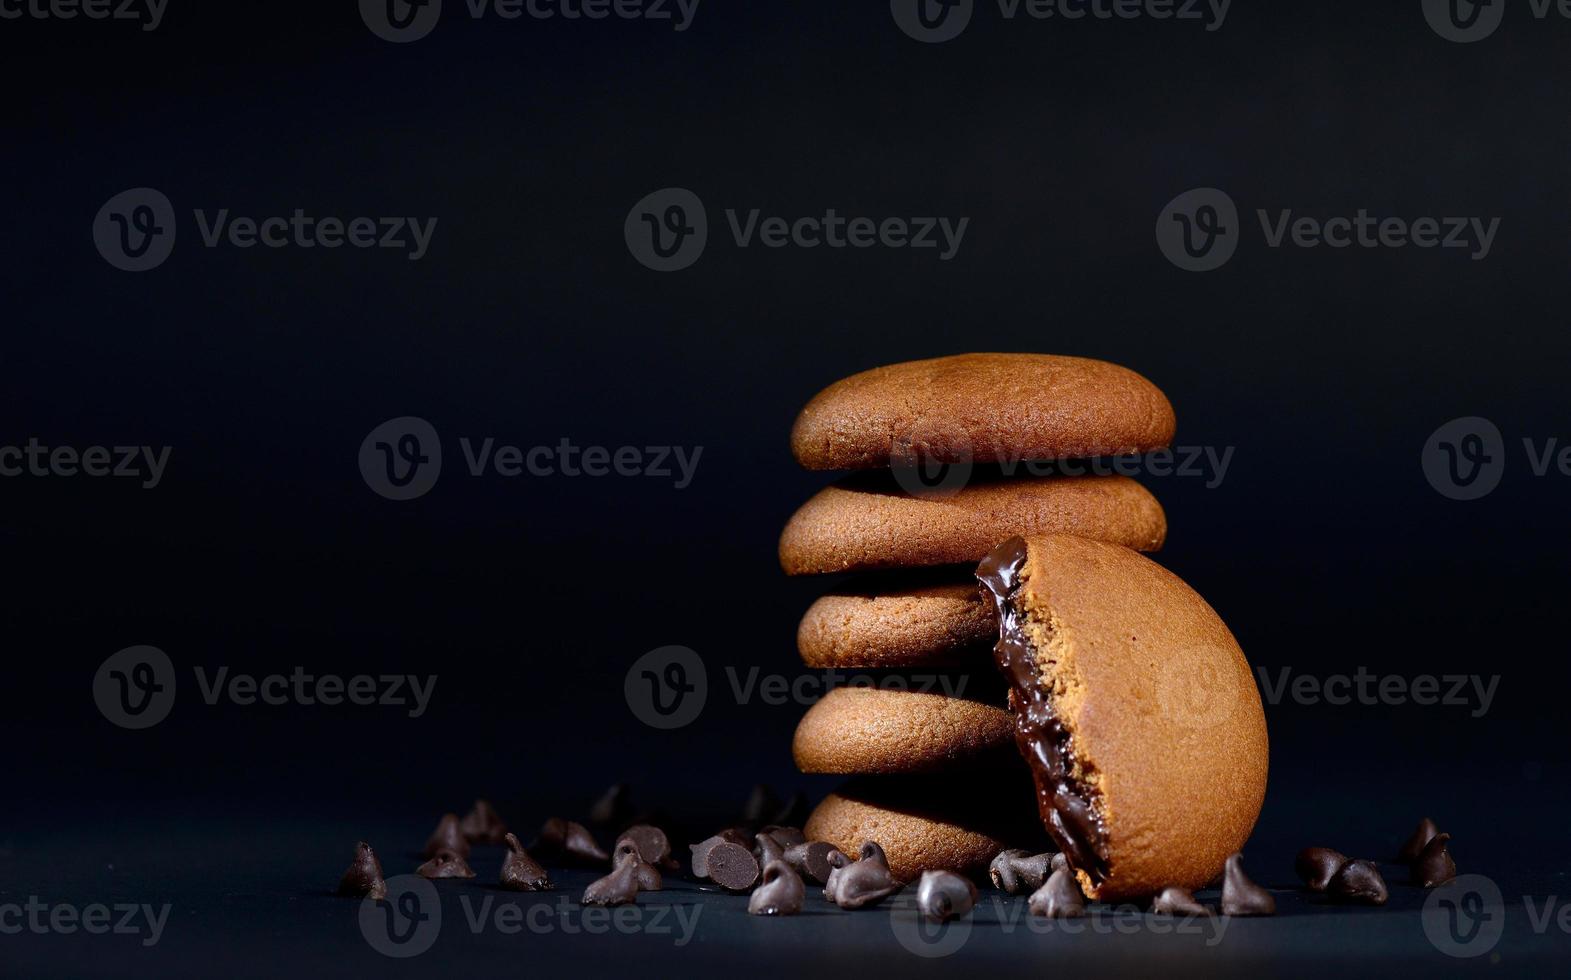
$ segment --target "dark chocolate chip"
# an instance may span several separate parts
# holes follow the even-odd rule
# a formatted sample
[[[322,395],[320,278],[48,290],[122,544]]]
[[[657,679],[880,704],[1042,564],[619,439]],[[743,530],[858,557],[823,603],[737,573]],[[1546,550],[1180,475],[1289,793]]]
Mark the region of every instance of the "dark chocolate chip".
[[[1153,901],[1151,911],[1156,914],[1177,915],[1211,915],[1210,910],[1196,900],[1191,890],[1176,886],[1169,886],[1161,891]]]
[[[806,842],[806,837],[802,830],[794,826],[768,825],[761,828],[759,832],[771,836],[783,849]]]
[[[861,846],[859,859],[833,870],[825,887],[825,896],[842,909],[856,909],[875,904],[899,889],[901,885],[892,878],[884,850],[875,841],[867,841]]]
[[[581,905],[613,906],[633,903],[639,891],[638,880],[638,862],[626,861],[606,876],[596,880],[587,887],[581,898]]]
[[[530,856],[515,834],[508,833],[503,837],[509,850],[500,871],[500,886],[505,889],[519,891],[549,890],[552,886],[545,869]]]
[[[749,914],[770,916],[783,915],[794,915],[800,912],[804,901],[805,889],[802,879],[783,861],[776,860],[766,863],[762,873],[762,881],[749,898],[748,907]]]
[[[706,859],[706,869],[709,880],[731,891],[744,891],[750,889],[759,878],[760,868],[757,860],[748,847],[723,839],[709,850]]]
[[[1332,878],[1327,888],[1327,893],[1338,901],[1353,903],[1380,905],[1386,902],[1388,895],[1387,885],[1373,862],[1362,859],[1355,859],[1344,864]]]
[[[1051,918],[1067,918],[1080,917],[1085,914],[1084,899],[1079,885],[1071,872],[1066,869],[1052,871],[1044,884],[1028,898],[1028,911],[1033,915]]]
[[[1324,892],[1335,875],[1349,860],[1345,855],[1333,849],[1321,847],[1308,847],[1299,852],[1295,860],[1295,870],[1310,891]]]
[[[1400,849],[1397,860],[1403,863],[1410,863],[1417,859],[1428,843],[1432,839],[1438,834],[1439,830],[1435,822],[1426,816],[1419,823],[1413,832]]]
[[[1050,853],[1032,854],[1024,849],[1009,849],[998,854],[990,864],[989,873],[991,880],[996,887],[1012,895],[1017,895],[1035,891],[1042,885],[1053,869],[1051,865],[1054,855]]]
[[[832,855],[839,855],[840,861],[846,861],[845,856],[834,845],[821,841],[812,841],[799,844],[786,848],[784,855],[786,863],[804,877],[820,884],[826,883],[830,873],[834,867]]]
[[[672,866],[671,857],[671,847],[667,835],[657,827],[645,824],[639,824],[627,828],[618,838],[617,843],[631,840],[636,847],[641,860],[656,866]]]
[[[1438,833],[1425,845],[1424,849],[1411,866],[1410,870],[1412,883],[1425,888],[1432,888],[1450,881],[1456,877],[1456,866],[1445,845],[1452,837],[1447,833]]]
[[[595,841],[590,832],[582,824],[554,817],[545,822],[533,847],[548,853],[594,863],[607,861],[610,857]]]
[[[653,865],[645,861],[641,857],[634,840],[626,837],[619,839],[613,852],[612,861],[614,868],[630,861],[636,865],[636,874],[639,891],[658,891],[663,889],[663,879],[658,869]]]
[[[337,889],[337,895],[364,898],[368,897],[379,901],[386,898],[386,886],[379,861],[370,845],[362,841],[357,843],[354,858],[342,877]]]
[[[609,787],[605,792],[589,809],[589,822],[602,827],[618,827],[625,826],[630,822],[634,812],[627,783],[619,782]]]
[[[426,844],[422,856],[428,859],[445,850],[450,851],[466,858],[470,852],[470,845],[463,833],[460,819],[456,814],[450,813],[442,817]]]
[[[499,844],[504,842],[507,831],[506,825],[492,805],[486,799],[477,799],[468,813],[461,822],[461,830],[465,838],[472,843]]]
[[[948,870],[925,870],[919,879],[917,897],[917,906],[922,915],[930,920],[941,922],[961,917],[969,913],[978,900],[978,892],[975,885],[968,879]]]
[[[1269,892],[1248,878],[1241,867],[1241,854],[1235,853],[1226,859],[1221,896],[1220,907],[1223,914],[1231,916],[1268,916],[1275,914],[1276,906],[1274,898]]]
[[[416,874],[429,879],[472,878],[477,876],[462,855],[444,849],[416,869]]]
[[[776,839],[768,834],[762,832],[755,835],[754,854],[761,866],[766,866],[771,861],[784,861],[784,850]]]

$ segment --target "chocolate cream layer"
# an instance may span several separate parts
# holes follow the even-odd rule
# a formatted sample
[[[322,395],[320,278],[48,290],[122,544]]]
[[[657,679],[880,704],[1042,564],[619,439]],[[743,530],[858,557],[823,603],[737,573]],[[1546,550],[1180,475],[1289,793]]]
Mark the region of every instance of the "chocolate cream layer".
[[[1089,875],[1095,885],[1106,880],[1108,853],[1105,828],[1094,801],[1094,793],[1073,776],[1076,769],[1071,734],[1056,715],[1048,684],[1043,684],[1035,650],[1025,630],[1020,594],[1022,572],[1028,555],[1025,539],[1016,536],[998,546],[981,561],[975,575],[994,601],[1000,624],[1000,637],[993,651],[1000,671],[1010,687],[1017,747],[1033,772],[1042,821],[1073,867]]]

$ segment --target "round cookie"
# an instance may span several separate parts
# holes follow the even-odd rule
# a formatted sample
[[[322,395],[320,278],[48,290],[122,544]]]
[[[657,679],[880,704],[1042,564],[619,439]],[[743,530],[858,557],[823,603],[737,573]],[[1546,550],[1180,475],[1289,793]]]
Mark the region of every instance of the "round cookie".
[[[836,482],[809,499],[789,520],[778,543],[781,566],[791,575],[953,564],[978,561],[998,542],[1016,535],[1064,533],[1106,540],[1140,550],[1159,550],[1166,537],[1166,519],[1161,505],[1141,484],[1121,475],[1051,476],[976,479],[945,498],[908,495],[889,474],[863,474]]]
[[[1266,788],[1268,745],[1263,708],[1248,664],[1232,633],[1207,603],[1177,576],[1141,555],[1119,546],[1067,536],[1006,540],[984,559],[976,574],[995,597],[1001,623],[995,658],[1010,688],[1017,746],[1033,771],[1042,820],[1076,871],[1086,895],[1103,900],[1149,896],[1169,886],[1201,888],[1221,874],[1226,858],[1243,847],[1258,816]]]
[[[1030,789],[1016,784],[1014,774],[985,786],[947,777],[928,777],[912,784],[907,777],[880,777],[856,780],[828,795],[810,815],[803,830],[808,839],[828,841],[848,855],[855,855],[863,842],[874,839],[884,848],[893,876],[904,882],[914,881],[923,870],[949,870],[976,876],[984,873],[992,859],[1005,848],[1020,847],[1040,853],[1048,845],[1039,825],[1030,819]]]
[[[800,622],[797,634],[798,649],[805,665],[818,669],[849,668],[895,669],[905,667],[972,663],[985,669],[989,666],[988,651],[997,634],[996,612],[980,593],[975,579],[968,571],[936,576],[892,576],[886,581],[870,577],[830,592],[814,602]]]
[[[834,383],[810,400],[800,413],[791,432],[792,451],[802,466],[812,470],[876,468],[928,460],[948,463],[1081,458],[1146,452],[1169,444],[1175,429],[1174,410],[1159,388],[1138,373],[1112,363],[1084,358],[1039,354],[974,353],[901,363],[865,371]]]
[[[801,772],[848,774],[923,772],[981,761],[1007,763],[1014,725],[1008,709],[997,705],[944,694],[862,687],[842,687],[830,691],[807,711],[796,729],[793,744],[794,759]]]

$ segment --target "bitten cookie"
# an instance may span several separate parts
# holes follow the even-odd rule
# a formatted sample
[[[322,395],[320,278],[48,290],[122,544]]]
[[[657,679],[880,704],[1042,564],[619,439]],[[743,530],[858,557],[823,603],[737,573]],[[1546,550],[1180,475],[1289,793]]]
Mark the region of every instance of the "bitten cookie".
[[[973,353],[902,363],[865,371],[834,383],[814,397],[799,414],[791,435],[792,450],[801,465],[811,470],[875,468],[919,462],[990,462],[1095,457],[1145,452],[1170,443],[1176,423],[1171,403],[1155,385],[1134,371],[1105,361],[1043,354]]]
[[[1129,549],[1066,535],[1006,540],[982,561],[976,575],[995,597],[1001,624],[995,658],[1010,688],[1017,746],[1033,771],[1042,820],[1069,860],[1088,896],[1103,900],[1148,896],[1174,885],[1191,889],[1207,885],[1221,873],[1226,857],[1242,848],[1256,821],[1266,788],[1267,736],[1262,706],[1247,661],[1230,631],[1208,604],[1177,576]]]
[[[798,650],[806,666],[817,668],[894,668],[970,663],[987,670],[990,663],[988,651],[997,634],[997,618],[991,603],[983,600],[974,577],[968,569],[935,575],[867,577],[826,594],[813,603],[800,622],[797,635]]]
[[[824,840],[853,856],[864,841],[875,840],[884,848],[893,876],[908,883],[915,880],[923,870],[949,870],[972,875],[984,873],[990,861],[1002,850],[1013,847],[1042,851],[1047,837],[1033,819],[1019,820],[1020,813],[1030,814],[1030,786],[1017,783],[1013,774],[981,784],[947,776],[913,777],[871,777],[852,781],[826,797],[810,815],[803,831],[810,840]]]
[[[807,501],[790,519],[780,538],[779,555],[783,570],[793,575],[976,562],[1000,541],[1015,535],[1064,533],[1105,540],[1139,550],[1159,550],[1166,537],[1166,517],[1159,502],[1142,486],[1126,476],[1056,476],[976,479],[945,498],[910,496],[887,474],[861,474],[832,484]]]
[[[792,750],[798,768],[805,773],[863,774],[920,772],[980,761],[1014,764],[1007,751],[1012,739],[1013,719],[1006,708],[993,704],[943,694],[859,687],[833,689],[810,708],[797,727]]]

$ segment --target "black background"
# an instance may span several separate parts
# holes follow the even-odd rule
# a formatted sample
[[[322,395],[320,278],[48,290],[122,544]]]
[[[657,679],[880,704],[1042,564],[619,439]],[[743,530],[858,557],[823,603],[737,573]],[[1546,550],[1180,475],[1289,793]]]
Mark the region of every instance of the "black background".
[[[1563,871],[1566,476],[1534,477],[1521,441],[1566,438],[1568,21],[1532,19],[1519,3],[1487,42],[1452,45],[1427,28],[1417,3],[1235,4],[1218,32],[1190,22],[1005,20],[986,2],[958,40],[925,46],[901,34],[884,4],[703,3],[687,32],[645,21],[472,21],[455,1],[428,39],[396,46],[371,35],[352,3],[172,5],[157,32],[115,22],[3,20],[4,372],[5,444],[171,446],[164,483],[28,477],[2,479],[9,797],[1,827],[15,893],[48,893],[52,862],[133,863],[138,841],[229,836],[304,891],[331,886],[354,838],[397,826],[414,849],[436,816],[481,794],[506,802],[517,824],[582,810],[609,781],[630,779],[641,802],[696,813],[738,807],[755,781],[819,795],[834,783],[795,775],[788,746],[801,707],[735,703],[725,667],[795,676],[794,623],[823,583],[785,579],[774,556],[779,527],[826,478],[796,469],[786,443],[794,412],[829,381],[877,364],[972,350],[1064,352],[1126,363],[1161,385],[1178,409],[1178,444],[1235,449],[1225,481],[1148,477],[1172,526],[1162,560],[1212,601],[1256,665],[1298,673],[1499,674],[1488,715],[1450,706],[1269,706],[1273,776],[1256,846],[1262,879],[1289,884],[1291,851],[1310,842],[1383,855],[1426,812],[1452,831],[1462,869],[1492,874],[1512,893],[1549,893]],[[422,262],[388,251],[203,248],[190,212],[197,208],[240,215],[435,216],[439,225]],[[411,720],[395,708],[205,706],[192,666],[243,672],[438,674],[430,712]],[[834,207],[843,215],[970,217],[960,252],[736,248],[723,210],[805,217]],[[1493,251],[1267,248],[1254,211],[1501,218]],[[519,445],[703,446],[696,480],[469,477],[456,441],[463,436]],[[1187,274],[1158,252],[1152,228],[1167,200],[1199,185],[1226,189],[1244,215],[1244,243],[1222,270]],[[183,687],[170,719],[144,733],[109,725],[91,700],[93,671],[113,651],[145,642],[170,654]],[[159,188],[180,214],[180,243],[161,269],[123,274],[96,254],[89,225],[106,199],[137,185]],[[638,265],[623,242],[622,222],[635,200],[670,185],[692,189],[709,208],[711,243],[694,267],[664,275]],[[1499,490],[1476,502],[1448,501],[1425,482],[1419,451],[1436,426],[1468,414],[1491,418],[1504,433],[1509,462]],[[631,661],[667,643],[693,647],[709,666],[710,698],[698,722],[669,734],[639,724],[621,695]],[[427,418],[443,436],[447,467],[427,497],[394,503],[368,489],[355,458],[372,427],[404,414]],[[46,956],[111,954],[53,938],[28,949]],[[146,872],[178,901],[175,854]],[[268,854],[269,832],[310,845]]]

